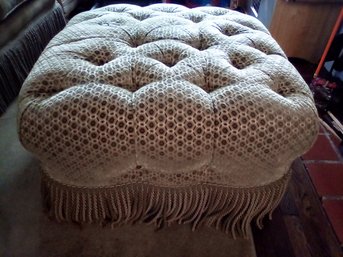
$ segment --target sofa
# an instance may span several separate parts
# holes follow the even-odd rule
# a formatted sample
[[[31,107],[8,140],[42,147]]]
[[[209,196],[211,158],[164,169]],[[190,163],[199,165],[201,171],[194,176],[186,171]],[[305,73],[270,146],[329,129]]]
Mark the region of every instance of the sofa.
[[[5,112],[8,105],[15,99],[18,94],[23,82],[27,76],[33,65],[51,38],[59,32],[66,24],[66,18],[76,7],[80,0],[61,0],[57,1],[53,0],[0,0],[0,95],[0,115]]]

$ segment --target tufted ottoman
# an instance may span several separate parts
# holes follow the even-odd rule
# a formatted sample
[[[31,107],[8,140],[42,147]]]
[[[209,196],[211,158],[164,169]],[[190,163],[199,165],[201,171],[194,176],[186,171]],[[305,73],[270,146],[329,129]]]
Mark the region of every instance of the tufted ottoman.
[[[273,211],[284,194],[290,175],[290,165],[294,159],[309,149],[315,138],[318,130],[317,114],[309,88],[262,24],[254,18],[226,9],[207,7],[191,9],[182,6],[158,4],[146,7],[130,5],[113,5],[79,14],[70,21],[66,28],[51,41],[29,75],[20,93],[19,133],[22,144],[40,159],[42,167],[42,194],[49,214],[59,221],[72,221],[82,223],[109,223],[114,225],[139,221],[160,225],[174,223],[191,223],[194,229],[200,224],[216,227],[234,235],[246,236],[252,219],[260,226],[262,218]]]

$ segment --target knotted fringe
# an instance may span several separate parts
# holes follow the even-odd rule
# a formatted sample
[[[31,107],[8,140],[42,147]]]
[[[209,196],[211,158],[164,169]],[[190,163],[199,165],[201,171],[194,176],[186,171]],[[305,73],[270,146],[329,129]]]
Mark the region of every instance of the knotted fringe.
[[[255,219],[259,228],[262,228],[262,219],[268,213],[270,220],[273,211],[279,203],[286,189],[290,176],[290,172],[280,179],[270,184],[252,188],[234,188],[205,184],[186,187],[162,187],[146,184],[132,184],[109,187],[88,188],[69,185],[55,181],[43,172],[42,181],[42,193],[44,204],[50,216],[60,222],[64,221],[82,223],[93,223],[117,225],[139,222],[152,223],[159,227],[164,224],[178,223],[180,224],[191,223],[193,231],[200,225],[205,225],[222,230],[226,233],[231,233],[234,238],[238,236],[247,237],[251,221]]]
[[[24,33],[17,38],[12,42],[9,43],[0,50],[0,114],[4,112],[8,106],[18,94],[24,81],[34,64],[45,47],[52,37],[58,33],[64,27],[66,23],[61,6],[57,3],[56,7],[43,17],[38,19],[35,23],[30,25],[24,32]]]

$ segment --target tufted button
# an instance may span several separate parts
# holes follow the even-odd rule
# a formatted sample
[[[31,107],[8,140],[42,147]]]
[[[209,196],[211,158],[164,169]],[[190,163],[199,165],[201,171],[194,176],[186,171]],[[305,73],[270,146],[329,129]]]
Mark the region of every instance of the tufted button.
[[[154,10],[152,11],[157,11],[165,13],[170,13],[174,14],[180,12],[188,10],[188,8],[180,5],[172,4],[164,5],[166,4],[155,4],[147,7],[147,9]]]

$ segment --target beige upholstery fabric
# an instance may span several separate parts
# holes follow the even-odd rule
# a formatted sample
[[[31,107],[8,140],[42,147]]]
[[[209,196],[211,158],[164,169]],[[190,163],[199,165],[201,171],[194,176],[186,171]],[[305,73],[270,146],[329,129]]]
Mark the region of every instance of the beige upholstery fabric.
[[[281,198],[287,184],[291,162],[310,147],[318,131],[317,113],[308,87],[263,25],[252,17],[221,8],[205,7],[190,9],[181,6],[160,4],[147,7],[128,5],[114,5],[79,14],[70,21],[65,29],[51,41],[24,84],[20,96],[19,133],[23,145],[38,156],[42,163],[44,192],[51,215],[61,220],[72,220],[81,222],[102,221],[117,223],[141,220],[160,224],[164,222],[192,222],[195,226],[200,222],[223,228],[234,233],[245,233],[253,217],[259,220],[274,209]]]

